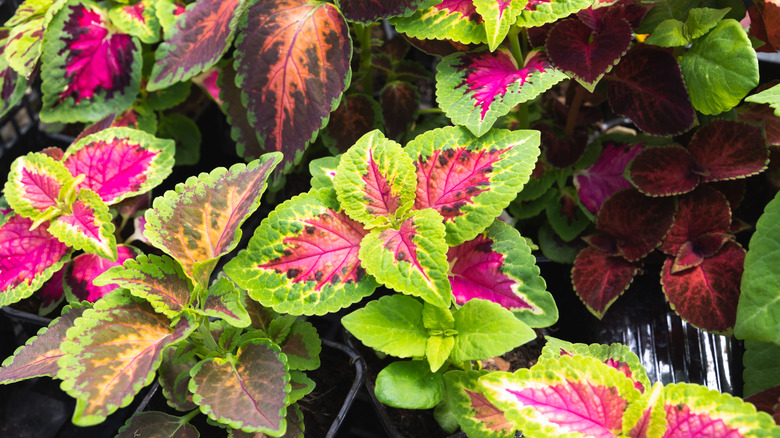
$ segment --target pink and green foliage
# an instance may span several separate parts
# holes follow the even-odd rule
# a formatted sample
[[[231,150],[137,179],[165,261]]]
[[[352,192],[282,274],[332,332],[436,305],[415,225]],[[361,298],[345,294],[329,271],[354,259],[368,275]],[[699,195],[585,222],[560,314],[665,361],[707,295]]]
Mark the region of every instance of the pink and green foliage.
[[[115,228],[108,208],[95,192],[86,188],[81,188],[78,193],[75,200],[70,203],[68,210],[64,211],[51,222],[49,232],[61,241],[77,249],[96,254],[112,261],[116,260],[117,256],[116,239],[114,234]]]
[[[49,280],[45,282],[41,288],[36,291],[35,295],[42,301],[38,311],[39,315],[46,315],[58,308],[65,298],[64,285],[64,275],[67,265],[53,274]]]
[[[42,119],[50,121],[96,121],[109,114],[123,111],[131,105],[138,93],[140,82],[141,57],[140,42],[133,36],[118,32],[113,27],[104,11],[90,2],[69,2],[55,15],[47,29],[48,38],[44,38],[42,60],[43,98]]]
[[[513,24],[525,5],[527,0],[472,0],[477,12],[482,18],[484,25],[490,50],[494,51],[499,45],[506,38],[510,28]]]
[[[466,44],[481,43],[487,43],[487,36],[482,18],[477,11],[472,0],[445,0],[426,9],[418,9],[413,15],[406,17],[399,17],[390,19],[397,31],[412,37],[422,39],[440,39],[444,38]]]
[[[394,17],[409,15],[417,10],[426,8],[432,4],[437,3],[437,0],[386,0],[382,1],[378,0],[340,0],[338,3],[341,11],[348,20],[363,23],[370,23],[377,20]]]
[[[84,253],[74,258],[67,266],[63,282],[65,287],[64,291],[70,302],[79,302],[83,301],[94,302],[116,288],[117,284],[96,285],[92,281],[106,271],[115,266],[121,266],[126,260],[135,258],[140,254],[138,250],[132,247],[124,245],[117,245],[118,256],[114,262],[93,254]]]
[[[552,23],[560,19],[568,16],[578,11],[591,6],[592,1],[586,0],[529,0],[520,14],[517,19],[516,25],[520,27],[529,28],[537,27],[548,23]]]
[[[485,51],[453,54],[443,58],[438,66],[436,90],[437,101],[444,112],[454,123],[465,126],[477,136],[484,134],[491,128],[497,119],[510,111],[515,105],[532,100],[551,87],[566,78],[565,74],[554,68],[543,52],[535,52],[528,55],[523,66],[518,66],[511,54],[502,48],[494,52]]]
[[[53,15],[51,11],[56,9],[52,7],[54,0],[45,0],[41,1],[27,1],[20,5],[15,12],[13,17],[4,24],[10,28],[4,36],[8,37],[3,55],[3,62],[18,74],[20,78],[31,79],[36,68],[41,54],[41,45],[45,28],[50,21]]]
[[[119,429],[117,438],[131,438],[135,435],[146,436],[151,436],[159,434],[173,438],[198,438],[200,435],[196,428],[186,421],[190,418],[184,417],[179,417],[162,412],[150,411],[145,411],[132,417]]]
[[[242,102],[246,102],[248,122],[256,131],[261,146],[265,151],[284,151],[284,162],[278,172],[287,171],[299,160],[307,144],[313,140],[320,128],[326,124],[330,112],[336,109],[351,76],[350,63],[352,47],[347,24],[336,7],[328,3],[312,3],[301,0],[272,2],[250,1],[239,25],[240,33],[236,42],[236,83],[242,90]]]
[[[641,143],[635,144],[621,144],[614,142],[603,143],[603,149],[595,163],[584,169],[575,172],[573,182],[577,190],[578,197],[583,206],[596,215],[606,199],[617,191],[631,187],[631,183],[624,177],[624,173],[629,163],[643,148]]]
[[[445,373],[444,378],[448,404],[463,431],[469,436],[479,436],[489,438],[514,438],[516,429],[513,423],[506,419],[503,412],[491,403],[482,392],[479,382],[480,377],[487,374],[487,371],[466,371],[455,370]]]
[[[115,6],[109,10],[109,17],[111,21],[120,31],[139,38],[143,43],[152,44],[158,42],[160,37],[160,25],[155,12],[156,2],[149,0],[141,0],[132,5],[121,5]]]
[[[0,116],[2,116],[16,105],[21,99],[26,88],[27,81],[12,68],[6,58],[9,50],[7,37],[8,33],[3,30],[0,35]]]
[[[177,21],[175,26],[155,53],[155,61],[147,89],[158,90],[178,82],[188,80],[213,66],[229,48],[234,36],[237,24],[244,7],[239,0],[227,0],[225,1],[199,1],[191,4],[181,20]]]
[[[68,207],[73,202],[70,198],[75,194],[75,187],[77,183],[74,178],[60,162],[42,153],[30,153],[15,160],[12,164],[4,190],[8,204],[17,214],[33,220],[35,224],[55,217]]]

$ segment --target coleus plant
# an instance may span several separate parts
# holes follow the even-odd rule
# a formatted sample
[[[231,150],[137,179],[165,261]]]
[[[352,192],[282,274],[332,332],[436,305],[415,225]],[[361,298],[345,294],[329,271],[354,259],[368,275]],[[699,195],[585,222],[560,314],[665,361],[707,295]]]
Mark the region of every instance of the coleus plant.
[[[63,296],[63,289],[74,302],[85,300],[93,302],[114,288],[92,285],[93,279],[112,266],[139,255],[138,249],[126,244],[117,244],[117,238],[136,211],[144,206],[145,194],[164,180],[171,172],[173,165],[174,141],[159,139],[142,131],[124,127],[114,127],[79,138],[64,151],[58,148],[49,148],[17,158],[12,164],[4,190],[9,209],[3,212],[0,230],[0,305],[9,305],[28,297],[46,284],[42,292],[44,313],[58,305]],[[118,212],[115,226],[109,206]],[[84,252],[70,259],[78,249]]]
[[[211,274],[219,258],[232,250],[240,241],[242,222],[258,208],[272,170],[281,160],[281,153],[272,153],[250,163],[219,169],[191,178],[157,199],[145,215],[147,223],[144,233],[149,243],[164,254],[140,255],[110,269],[93,281],[97,286],[115,284],[119,286],[91,307],[79,303],[66,307],[62,315],[5,361],[0,369],[0,382],[8,383],[43,375],[62,379],[61,388],[77,400],[72,422],[84,426],[96,424],[120,407],[127,406],[142,388],[154,380],[156,372],[170,406],[186,413],[181,417],[145,411],[129,420],[128,428],[163,428],[173,422],[188,433],[196,433],[188,422],[199,411],[230,432],[263,433],[274,436],[299,436],[302,429],[302,414],[295,402],[313,389],[314,383],[302,371],[319,367],[320,340],[312,324],[292,316],[278,314],[251,300],[226,277]]]

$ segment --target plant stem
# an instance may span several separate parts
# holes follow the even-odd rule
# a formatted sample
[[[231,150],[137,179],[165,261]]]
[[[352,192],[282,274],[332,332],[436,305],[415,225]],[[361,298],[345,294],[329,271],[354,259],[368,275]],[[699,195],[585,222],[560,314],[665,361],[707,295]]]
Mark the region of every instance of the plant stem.
[[[520,67],[524,65],[524,58],[523,51],[520,45],[520,41],[519,37],[520,31],[520,27],[512,26],[508,33],[508,37],[510,44],[510,48],[512,55],[517,63]]]
[[[568,113],[567,118],[564,134],[567,138],[572,135],[575,127],[578,116],[578,114],[584,98],[585,89],[581,86],[578,86],[575,92],[575,95]]]
[[[200,322],[198,327],[198,331],[206,346],[210,350],[216,352],[222,352],[222,350],[214,339],[210,331],[209,326],[209,320],[207,316],[203,316]]]
[[[360,55],[360,72],[362,75],[362,80],[363,92],[369,96],[373,96],[373,80],[371,58],[371,31],[375,24],[366,25],[359,23],[355,24],[356,35],[359,39]]]
[[[418,109],[418,114],[422,115],[429,114],[442,114],[443,112],[444,111],[440,108],[437,107],[433,108]]]
[[[179,419],[183,423],[187,423],[199,413],[200,413],[200,409],[196,408]]]

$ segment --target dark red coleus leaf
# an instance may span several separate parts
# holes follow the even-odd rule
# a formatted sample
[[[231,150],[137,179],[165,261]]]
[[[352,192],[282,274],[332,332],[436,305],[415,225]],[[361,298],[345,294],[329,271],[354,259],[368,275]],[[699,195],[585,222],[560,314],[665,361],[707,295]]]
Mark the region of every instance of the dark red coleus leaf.
[[[551,128],[543,124],[539,124],[533,128],[541,131],[541,146],[545,157],[548,163],[554,167],[563,168],[571,166],[581,158],[587,145],[588,139],[587,131],[583,130],[577,130],[570,136],[559,138]]]
[[[675,274],[699,265],[706,259],[713,256],[728,242],[734,240],[734,235],[727,233],[707,233],[699,236],[682,244],[679,249],[675,257],[671,269],[671,273]]]
[[[607,88],[607,94],[610,105],[616,113],[630,118],[639,129],[653,135],[670,135],[683,132],[692,126],[695,118],[695,112],[683,80],[680,67],[673,55],[665,51],[640,44],[631,49],[614,69]]]
[[[241,99],[241,90],[236,84],[236,73],[231,62],[220,68],[217,84],[220,90],[219,97],[222,102],[221,109],[226,115],[231,126],[231,137],[236,143],[237,155],[245,157],[259,157],[264,151],[254,129],[250,124],[247,114],[247,110]]]
[[[780,146],[780,117],[774,116],[774,109],[767,104],[758,104],[752,103],[740,107],[737,112],[740,121],[748,123],[763,124],[767,143],[772,146]]]
[[[382,109],[382,114],[385,122],[387,138],[398,139],[400,135],[406,132],[416,118],[420,100],[420,95],[416,86],[407,82],[396,81],[388,84],[380,91],[380,102]]]
[[[670,196],[689,192],[695,189],[700,181],[700,174],[707,172],[702,169],[697,170],[697,165],[688,150],[678,145],[665,146],[645,148],[630,164],[629,171],[629,177],[632,183],[643,193],[649,196]]]
[[[592,313],[600,319],[605,313],[609,307],[621,294],[627,290],[633,279],[641,270],[641,264],[637,262],[628,262],[623,257],[610,255],[594,248],[590,247],[581,251],[576,257],[572,271],[572,280],[575,291],[578,296]]]
[[[596,225],[597,229],[613,237],[616,243],[618,252],[629,261],[636,261],[647,255],[658,246],[672,225],[677,204],[673,198],[653,198],[645,196],[635,189],[625,189],[614,194],[606,200],[598,214]]]
[[[350,20],[365,23],[370,23],[380,19],[412,14],[415,10],[430,6],[432,3],[436,3],[439,1],[423,0],[339,0],[338,2],[341,10],[346,18]]]
[[[698,266],[676,273],[672,273],[674,259],[669,257],[664,264],[661,279],[664,292],[673,309],[686,321],[701,329],[717,333],[728,334],[732,333],[736,318],[736,312],[745,255],[744,249],[737,242],[728,242],[717,254],[702,261]]]
[[[677,254],[683,244],[694,241],[701,236],[714,233],[730,233],[731,211],[727,200],[719,191],[710,187],[701,187],[696,190],[678,198],[678,208],[674,218],[674,222],[659,248],[665,253],[673,256]]]
[[[747,179],[739,179],[735,180],[728,180],[708,183],[704,186],[711,187],[717,190],[726,197],[732,212],[736,210],[741,204],[745,197],[747,184],[746,183]]]
[[[323,134],[323,143],[334,151],[344,152],[356,143],[358,139],[368,132],[381,127],[383,119],[379,104],[370,96],[363,94],[356,94],[343,97],[340,105],[332,114]]]
[[[436,56],[443,57],[453,54],[453,53],[466,52],[473,50],[479,46],[475,44],[466,44],[447,39],[439,40],[424,40],[406,36],[409,43],[418,49],[428,54]]]
[[[762,131],[759,127],[737,122],[725,120],[716,120],[698,129],[687,148],[700,169],[707,169],[702,176],[702,182],[717,181],[738,178],[744,178],[761,172],[767,167],[768,159],[768,151]]]

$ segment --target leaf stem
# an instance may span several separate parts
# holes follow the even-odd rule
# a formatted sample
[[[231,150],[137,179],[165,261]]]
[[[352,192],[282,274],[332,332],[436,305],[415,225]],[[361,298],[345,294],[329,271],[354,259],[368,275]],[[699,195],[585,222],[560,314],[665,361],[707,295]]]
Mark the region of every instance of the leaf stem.
[[[197,408],[191,411],[185,415],[181,417],[182,424],[183,423],[189,423],[199,412],[200,414],[200,410],[201,409]]]
[[[517,63],[520,68],[524,65],[524,58],[523,51],[520,45],[520,41],[519,37],[521,29],[516,26],[512,26],[508,33],[508,37],[510,44],[510,49],[513,57]]]
[[[355,26],[356,36],[358,37],[360,50],[360,72],[362,75],[362,82],[363,92],[369,96],[373,96],[373,80],[371,58],[371,31],[376,24],[374,23],[367,25],[360,23],[356,23]]]
[[[418,110],[418,114],[422,115],[429,114],[442,114],[443,110],[438,107],[434,107],[436,108],[426,108],[420,109]]]
[[[567,116],[566,126],[565,127],[564,134],[567,138],[572,135],[574,131],[580,108],[584,99],[585,89],[581,86],[577,86],[573,100]]]
[[[209,328],[209,320],[207,316],[203,316],[198,326],[198,331],[204,343],[209,350],[216,352],[223,353],[222,349],[220,348],[218,344],[214,339],[212,334]]]

